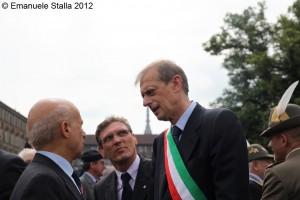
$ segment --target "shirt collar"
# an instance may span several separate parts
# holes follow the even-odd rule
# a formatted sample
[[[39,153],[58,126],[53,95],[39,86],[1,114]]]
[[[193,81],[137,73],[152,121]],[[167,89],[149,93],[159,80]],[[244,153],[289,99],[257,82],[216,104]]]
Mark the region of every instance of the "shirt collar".
[[[71,165],[66,159],[59,155],[51,152],[45,151],[37,151],[37,153],[38,153],[45,156],[50,159],[58,165],[69,177],[71,177],[74,170],[73,169]]]
[[[129,173],[134,182],[135,182],[135,181],[137,174],[140,162],[140,158],[137,154],[136,157],[134,161],[131,165],[127,170],[126,172]],[[123,173],[125,173],[117,170],[116,169],[116,173],[119,181],[120,180],[121,182],[121,174]]]
[[[249,180],[250,180],[260,185],[261,187],[263,185],[263,181],[260,177],[253,173],[249,173]]]
[[[191,101],[190,105],[188,107],[185,111],[181,116],[177,122],[176,125],[180,130],[181,128],[181,131],[183,131],[185,127],[187,122],[191,115],[193,111],[196,106],[196,102],[192,101]]]

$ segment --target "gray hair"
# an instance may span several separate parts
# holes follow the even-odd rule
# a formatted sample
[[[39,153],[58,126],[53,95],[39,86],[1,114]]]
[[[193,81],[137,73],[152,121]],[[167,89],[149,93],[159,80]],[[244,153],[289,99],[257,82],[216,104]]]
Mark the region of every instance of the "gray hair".
[[[159,75],[159,80],[162,81],[167,84],[168,83],[170,82],[174,75],[180,75],[183,81],[182,83],[183,85],[183,89],[186,95],[187,95],[189,91],[189,87],[187,77],[185,73],[183,70],[181,70],[183,69],[173,62],[168,60],[160,60],[152,63],[147,66],[138,74],[136,79],[135,81],[135,85],[139,83],[140,81],[149,70],[156,67]]]
[[[54,139],[57,138],[60,132],[60,125],[62,121],[71,119],[70,107],[67,105],[58,105],[57,107],[43,116],[34,123],[33,124],[31,129],[27,128],[28,139],[30,144],[37,150],[39,150],[49,143],[53,142]]]

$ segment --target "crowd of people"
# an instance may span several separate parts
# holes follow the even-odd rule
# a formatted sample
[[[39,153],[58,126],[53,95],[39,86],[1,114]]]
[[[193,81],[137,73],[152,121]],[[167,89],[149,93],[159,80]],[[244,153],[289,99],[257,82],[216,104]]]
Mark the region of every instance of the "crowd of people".
[[[288,102],[295,86],[286,93],[278,105],[272,109],[267,129],[261,132],[261,136],[269,139],[269,146],[273,154],[260,144],[252,144],[247,146],[247,142],[242,130],[242,126],[237,117],[233,112],[225,108],[207,109],[189,98],[189,87],[188,80],[183,69],[170,60],[159,60],[148,65],[138,74],[135,83],[139,85],[144,107],[148,107],[159,120],[170,121],[170,127],[155,138],[153,145],[153,153],[152,160],[148,160],[139,155],[136,148],[137,140],[127,119],[123,117],[115,116],[108,117],[97,126],[95,136],[98,146],[97,150],[83,151],[86,134],[82,128],[83,120],[77,107],[68,100],[60,99],[42,99],[32,106],[28,115],[26,130],[28,141],[32,149],[26,148],[20,152],[19,156],[0,150],[0,199],[23,200],[167,200],[188,200],[192,199],[201,200],[299,200],[300,194],[300,106]],[[79,175],[72,167],[71,162],[80,157],[83,163],[83,172]],[[104,159],[108,159],[114,167],[113,171],[103,176],[105,168]]]

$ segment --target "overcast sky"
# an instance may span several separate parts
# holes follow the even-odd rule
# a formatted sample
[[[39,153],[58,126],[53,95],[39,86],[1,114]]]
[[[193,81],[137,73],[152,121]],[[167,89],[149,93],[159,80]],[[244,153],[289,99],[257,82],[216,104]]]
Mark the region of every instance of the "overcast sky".
[[[190,98],[206,107],[219,96],[224,88],[228,86],[227,72],[221,66],[222,58],[211,56],[203,50],[202,45],[214,34],[219,33],[225,14],[229,12],[240,13],[249,6],[256,6],[258,1],[254,0],[211,0],[207,1],[189,0],[90,0],[94,5],[94,10],[22,10],[0,9],[0,100],[27,117],[28,112],[31,106],[40,99],[50,97],[62,98],[72,101],[80,110],[84,123],[84,128],[88,134],[94,134],[97,124],[109,115],[118,115],[126,117],[131,124],[134,132],[139,134],[145,131],[146,110],[142,105],[142,99],[138,88],[133,84],[137,73],[146,65],[158,59],[169,59],[175,62],[184,69],[189,79],[190,91]],[[274,22],[280,14],[286,13],[288,6],[292,5],[293,0],[266,0],[268,21]],[[170,125],[166,122],[159,122],[152,113],[150,114],[152,133],[159,133]],[[33,3],[43,2],[51,4],[48,0],[41,1],[25,0],[16,2]],[[74,1],[67,0],[63,2],[74,3]]]

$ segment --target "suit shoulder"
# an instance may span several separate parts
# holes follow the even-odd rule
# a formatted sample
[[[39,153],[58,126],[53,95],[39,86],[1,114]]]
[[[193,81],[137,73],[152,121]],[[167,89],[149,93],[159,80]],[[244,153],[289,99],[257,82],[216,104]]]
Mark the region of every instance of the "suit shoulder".
[[[222,117],[226,118],[228,117],[232,117],[236,118],[236,115],[233,113],[234,112],[226,108],[214,108],[212,109],[205,109],[205,112],[204,112],[207,117],[216,117],[214,118]]]
[[[200,119],[202,118],[203,119],[202,123],[209,127],[208,129],[210,128],[220,131],[218,130],[232,129],[229,127],[233,127],[237,126],[241,128],[241,125],[237,117],[231,110],[224,108],[216,108],[212,109],[205,109],[202,113]]]
[[[145,158],[141,159],[141,164],[142,164],[145,171],[149,171],[150,172],[152,168],[152,161],[148,159],[143,159]]]
[[[292,174],[296,171],[294,170],[297,169],[299,169],[300,165],[300,159],[296,160],[293,160],[296,162],[292,162],[292,160],[287,160],[283,162],[279,162],[269,165],[267,168],[268,171],[271,171],[279,176],[282,176],[286,174]],[[293,175],[297,176],[297,173]],[[297,171],[299,170],[295,170]]]
[[[116,174],[114,170],[113,172],[112,172],[105,176],[101,178],[99,182],[96,183],[94,187],[96,188],[94,189],[99,189],[103,187],[103,186],[107,184],[111,184],[114,180],[116,178]]]

